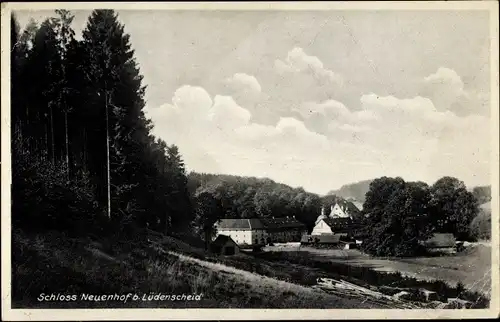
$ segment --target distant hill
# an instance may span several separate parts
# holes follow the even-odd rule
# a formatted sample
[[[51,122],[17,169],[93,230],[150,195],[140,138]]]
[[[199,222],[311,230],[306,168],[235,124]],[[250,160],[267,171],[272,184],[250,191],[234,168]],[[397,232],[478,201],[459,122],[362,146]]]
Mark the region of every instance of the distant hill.
[[[348,184],[344,185],[339,189],[330,191],[327,195],[334,195],[348,200],[353,199],[362,204],[365,200],[365,194],[368,192],[370,184],[374,179],[371,179]],[[477,186],[470,189],[470,190],[478,200],[480,205],[489,202],[491,199],[491,186]]]
[[[478,207],[487,213],[491,213],[491,201],[489,201],[487,202],[482,204]]]
[[[491,186],[477,186],[472,189],[472,192],[478,201],[480,205],[488,202],[491,201]]]
[[[368,192],[370,183],[374,180],[365,180],[360,182],[343,185],[340,189],[331,191],[327,194],[331,195],[335,195],[341,197],[345,199],[354,199],[360,203],[364,203],[365,199],[365,194]]]

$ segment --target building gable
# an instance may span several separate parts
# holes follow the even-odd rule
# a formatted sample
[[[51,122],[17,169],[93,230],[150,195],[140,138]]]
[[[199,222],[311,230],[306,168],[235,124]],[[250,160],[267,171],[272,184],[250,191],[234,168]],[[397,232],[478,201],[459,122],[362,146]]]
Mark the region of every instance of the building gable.
[[[346,213],[345,209],[342,208],[339,204],[340,203],[336,203],[331,209],[330,218],[340,217],[341,218],[349,217],[349,214]]]
[[[339,199],[334,206],[331,207],[331,211],[329,217],[330,218],[352,218],[357,217],[360,213],[361,211],[356,206],[353,202],[341,199]]]

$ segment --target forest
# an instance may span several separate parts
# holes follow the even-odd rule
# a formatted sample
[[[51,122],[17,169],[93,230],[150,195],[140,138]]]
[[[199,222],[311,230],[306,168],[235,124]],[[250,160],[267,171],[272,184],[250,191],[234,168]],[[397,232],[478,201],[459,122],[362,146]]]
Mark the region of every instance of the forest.
[[[145,89],[129,38],[113,10],[94,10],[88,20],[80,41],[71,26],[74,16],[68,10],[56,10],[55,17],[47,19],[39,25],[32,20],[22,32],[14,15],[11,24],[11,84],[12,214],[13,227],[34,228],[33,222],[46,229],[60,229],[98,233],[117,232],[131,235],[136,227],[147,227],[164,232],[188,226],[192,219],[191,201],[188,194],[186,172],[178,148],[151,135],[152,124],[143,113]]]
[[[55,15],[39,24],[32,20],[22,31],[14,15],[11,20],[11,123],[12,177],[12,228],[37,231],[60,230],[73,234],[116,235],[130,238],[140,236],[137,232],[146,228],[166,234],[179,233],[208,238],[206,234],[219,218],[241,218],[294,216],[311,230],[322,208],[333,206],[337,197],[333,195],[321,196],[268,179],[187,172],[179,147],[152,135],[153,124],[144,114],[146,90],[129,36],[113,10],[94,10],[88,19],[80,40],[72,27],[73,14],[66,10],[56,10]],[[367,242],[366,251],[378,255],[412,254],[417,239],[424,238],[433,232],[451,232],[463,239],[477,239],[479,235],[470,229],[471,222],[479,215],[478,200],[487,193],[477,190],[472,193],[457,178],[443,177],[431,186],[421,182],[406,182],[402,179],[382,177],[371,182],[365,199],[362,219]],[[483,215],[483,222],[491,219]]]

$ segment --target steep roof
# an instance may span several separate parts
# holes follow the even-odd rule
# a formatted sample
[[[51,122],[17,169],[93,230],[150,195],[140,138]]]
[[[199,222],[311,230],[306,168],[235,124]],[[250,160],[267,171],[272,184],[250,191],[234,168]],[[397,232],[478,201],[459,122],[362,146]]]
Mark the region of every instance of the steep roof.
[[[322,220],[335,232],[337,230],[342,230],[351,228],[353,226],[353,222],[351,218],[326,218]]]
[[[360,213],[360,209],[352,202],[344,199],[338,198],[337,203],[344,212],[350,216],[355,216],[359,214]]]
[[[269,229],[290,228],[295,228],[304,229],[307,227],[306,226],[295,218],[293,217],[281,217],[277,218],[264,218],[260,219],[265,228]]]
[[[226,244],[228,242],[230,242],[237,246],[236,242],[230,237],[226,235],[218,235],[216,239],[210,244],[213,246],[222,246]]]
[[[264,229],[264,227],[259,219],[255,218],[251,219],[220,219],[216,224],[217,228],[220,229],[237,229],[241,230]]]
[[[437,233],[432,236],[432,237],[425,241],[424,240],[424,245],[429,248],[454,247],[455,245],[456,240],[453,234],[449,233]]]
[[[305,225],[293,217],[280,217],[278,218],[268,218],[236,219],[221,219],[216,225],[218,229],[227,229],[250,230],[273,229],[291,229],[295,228],[304,229],[307,227]]]
[[[350,202],[359,210],[357,211],[362,211],[363,209],[363,203],[356,200],[348,200],[348,202]]]
[[[329,217],[323,214],[322,214],[319,216],[318,217],[315,222],[315,225],[317,225],[320,221],[325,219]]]

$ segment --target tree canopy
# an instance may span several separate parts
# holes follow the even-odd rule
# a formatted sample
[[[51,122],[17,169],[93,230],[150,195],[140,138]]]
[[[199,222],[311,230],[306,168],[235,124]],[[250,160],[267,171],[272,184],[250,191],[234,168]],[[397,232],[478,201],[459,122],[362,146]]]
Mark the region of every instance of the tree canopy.
[[[54,17],[44,20],[39,27],[33,20],[21,34],[16,18],[12,16],[12,95],[13,205],[13,221],[20,226],[30,226],[30,220],[35,218],[53,228],[71,230],[84,227],[87,232],[109,226],[110,232],[132,233],[131,227],[147,227],[164,232],[189,227],[192,215],[184,165],[178,148],[154,137],[151,133],[152,125],[143,112],[145,105],[144,96],[146,88],[142,83],[143,78],[135,60],[130,37],[113,10],[94,10],[89,17],[80,41],[75,39],[75,33],[71,26],[73,15],[68,10],[56,10]],[[111,219],[106,216],[108,185],[110,189]],[[68,222],[68,210],[79,218]]]
[[[456,178],[448,177],[443,177],[430,186],[423,182],[406,182],[401,178],[382,177],[373,181],[366,195],[363,212],[365,218],[363,225],[362,234],[365,238],[363,242],[363,249],[369,253],[381,256],[412,256],[418,254],[422,249],[419,242],[426,240],[434,233],[453,233],[457,239],[471,239],[475,238],[470,228],[471,223],[478,213],[477,200],[472,193],[467,191],[465,184]],[[479,219],[475,226],[480,226]]]

